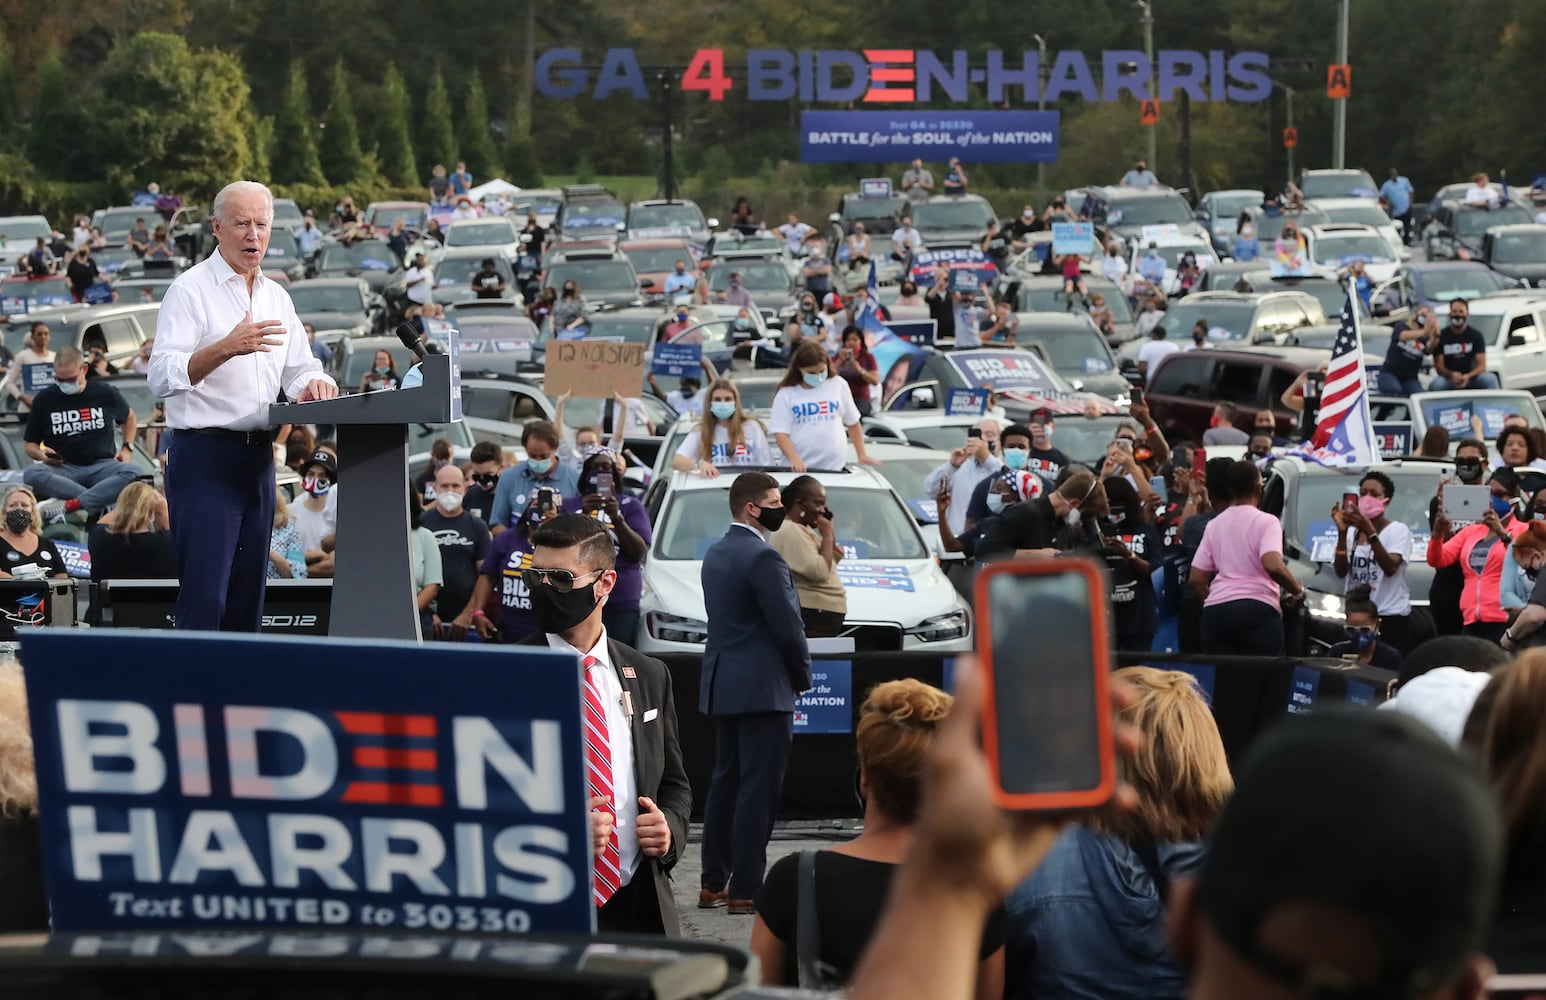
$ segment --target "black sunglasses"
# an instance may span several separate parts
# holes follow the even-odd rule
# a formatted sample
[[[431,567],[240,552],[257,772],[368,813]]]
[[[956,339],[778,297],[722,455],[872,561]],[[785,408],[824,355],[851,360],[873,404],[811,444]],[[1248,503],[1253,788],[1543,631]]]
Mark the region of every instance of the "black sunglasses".
[[[545,584],[560,594],[572,591],[579,578],[571,571],[560,569],[544,569],[528,568],[521,572],[522,580],[530,589]],[[599,577],[605,570],[596,570],[579,575]]]

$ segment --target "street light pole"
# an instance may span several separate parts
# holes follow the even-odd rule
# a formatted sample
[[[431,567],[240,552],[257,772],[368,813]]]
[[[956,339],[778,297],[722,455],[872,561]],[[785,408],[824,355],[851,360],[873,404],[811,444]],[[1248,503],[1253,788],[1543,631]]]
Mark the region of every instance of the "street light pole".
[[[1342,169],[1345,164],[1345,145],[1347,98],[1337,98],[1334,104],[1333,168]],[[1349,0],[1342,0],[1340,10],[1337,40],[1337,65],[1348,65],[1349,26]]]
[[[1038,46],[1038,111],[1045,112],[1045,94],[1049,71],[1047,64],[1047,48],[1045,39],[1041,34],[1032,35]],[[1037,185],[1038,197],[1045,192],[1045,163],[1037,162]]]
[[[1148,97],[1157,101],[1157,90],[1154,60],[1152,7],[1149,0],[1135,0],[1135,5],[1142,9],[1143,15],[1141,20],[1144,30],[1146,55],[1149,67]],[[1148,125],[1147,130],[1147,165],[1150,172],[1157,173],[1156,155],[1157,125]]]

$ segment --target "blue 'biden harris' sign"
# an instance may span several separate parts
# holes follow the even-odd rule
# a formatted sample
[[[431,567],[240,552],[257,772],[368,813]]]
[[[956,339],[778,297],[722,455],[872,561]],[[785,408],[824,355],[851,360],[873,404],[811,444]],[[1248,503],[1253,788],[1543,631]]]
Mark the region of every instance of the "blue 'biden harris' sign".
[[[574,656],[544,650],[456,648],[438,651],[431,669],[421,648],[379,643],[155,633],[80,633],[60,630],[31,634],[23,647],[39,788],[46,880],[54,930],[111,930],[159,927],[330,926],[501,932],[593,930],[592,874],[581,730],[581,675]]]
[[[943,161],[954,155],[972,162],[1056,162],[1058,149],[1059,113],[1039,111],[806,111],[801,114],[801,162],[908,162],[915,158]]]

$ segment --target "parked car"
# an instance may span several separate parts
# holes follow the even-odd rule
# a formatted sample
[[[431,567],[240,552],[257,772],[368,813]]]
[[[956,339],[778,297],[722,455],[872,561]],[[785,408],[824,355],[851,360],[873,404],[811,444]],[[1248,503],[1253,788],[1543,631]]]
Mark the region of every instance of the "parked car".
[[[971,648],[972,620],[970,609],[946,578],[921,535],[913,513],[877,469],[858,465],[843,472],[816,473],[827,493],[830,508],[837,512],[837,540],[845,555],[838,568],[846,588],[848,608],[843,633],[853,639],[856,651],[914,651],[965,652]],[[702,559],[710,546],[726,532],[731,518],[726,498],[732,476],[709,479],[690,473],[673,473],[665,488],[652,493],[650,512],[656,528],[645,568],[638,649],[650,654],[702,652],[708,629],[701,582]],[[788,471],[771,472],[782,487],[796,476]]]
[[[627,209],[621,200],[599,184],[576,184],[563,187],[564,199],[554,219],[552,230],[553,238],[574,241],[587,241],[597,239],[615,240],[626,228]]]
[[[1276,348],[1269,350],[1242,347],[1225,350],[1199,350],[1178,352],[1161,359],[1144,393],[1152,416],[1169,441],[1202,440],[1217,402],[1233,402],[1238,408],[1235,426],[1250,434],[1257,411],[1267,410],[1275,415],[1278,435],[1286,437],[1293,433],[1299,416],[1282,405],[1281,396],[1304,371],[1315,369],[1329,360],[1327,352],[1302,348]]]
[[[1259,207],[1264,199],[1264,192],[1256,189],[1231,189],[1208,192],[1199,199],[1194,209],[1194,217],[1207,231],[1217,256],[1229,256],[1232,252],[1233,242],[1242,213],[1253,207]]]
[[[1376,284],[1392,279],[1400,262],[1400,256],[1380,230],[1367,225],[1329,223],[1301,228],[1308,258],[1318,273],[1334,279],[1355,260],[1363,260],[1365,271]]]
[[[1189,237],[1210,246],[1211,234],[1197,220],[1191,207],[1179,193],[1170,188],[1154,187],[1145,189],[1116,186],[1084,188],[1082,202],[1070,198],[1069,204],[1100,228],[1107,231],[1109,239],[1116,239],[1129,246],[1143,238],[1145,226],[1176,226],[1176,237]]]
[[[1534,223],[1533,214],[1517,204],[1509,203],[1493,208],[1468,205],[1461,201],[1444,202],[1432,213],[1422,233],[1427,260],[1479,260],[1482,252],[1482,240],[1488,230],[1496,226],[1526,224]]]
[[[1414,262],[1401,266],[1392,278],[1375,289],[1372,296],[1372,307],[1374,316],[1400,319],[1422,305],[1443,309],[1455,298],[1472,299],[1508,288],[1512,282],[1480,262],[1454,260]]]
[[[383,306],[368,284],[360,278],[341,277],[337,278],[318,278],[296,283],[289,290],[292,304],[303,323],[310,323],[317,332],[317,339],[331,346],[344,337],[367,336],[384,332],[385,318]]]
[[[705,219],[704,213],[694,201],[683,199],[669,200],[651,200],[635,202],[628,207],[625,228],[629,240],[678,237],[687,239],[700,246],[706,242],[710,233],[720,224],[717,218]]]
[[[335,241],[325,242],[320,246],[313,270],[315,277],[347,277],[364,279],[374,292],[381,292],[401,280],[404,271],[396,256],[385,240],[367,239],[347,244]]]
[[[1112,316],[1114,333],[1109,339],[1112,344],[1121,344],[1136,337],[1136,320],[1126,295],[1118,285],[1102,277],[1090,275],[1084,279],[1089,295],[1081,302],[1076,296],[1072,302],[1063,294],[1063,282],[1061,276],[1041,276],[1020,278],[1005,285],[1002,291],[1003,296],[1013,303],[1018,312],[1088,314],[1088,300],[1097,294],[1101,295]]]
[[[1392,259],[1400,260],[1410,258],[1410,250],[1405,246],[1401,233],[1396,224],[1386,213],[1378,201],[1363,197],[1316,199],[1315,207],[1324,212],[1332,224],[1354,224],[1370,226],[1378,231],[1387,243]]]
[[[1132,385],[1119,372],[1117,359],[1106,340],[1086,314],[1017,313],[1020,323],[1015,341],[1022,346],[1037,346],[1053,369],[1066,380],[1074,390],[1093,393],[1119,404],[1126,404]]]
[[[1299,185],[1300,189],[1307,200],[1354,197],[1378,199],[1378,186],[1366,170],[1353,168],[1349,169],[1308,169],[1303,171]]]
[[[1503,276],[1516,280],[1524,285],[1546,288],[1546,225],[1533,223],[1495,226],[1488,229],[1484,234],[1478,259]]]
[[[932,250],[953,247],[978,247],[990,224],[998,219],[993,206],[979,195],[935,195],[924,201],[911,204],[911,217],[925,248]]]
[[[1295,329],[1326,323],[1326,316],[1316,298],[1304,292],[1286,291],[1242,293],[1218,291],[1194,293],[1169,306],[1160,322],[1166,339],[1187,347],[1191,344],[1193,327],[1200,321],[1206,323],[1210,344],[1227,346],[1283,343]],[[1143,341],[1135,340],[1122,345],[1119,351],[1121,357],[1136,360]]]
[[[676,262],[683,261],[690,270],[697,265],[698,255],[692,244],[683,238],[659,238],[655,239],[633,239],[619,244],[618,248],[633,266],[646,296],[659,300],[664,294],[664,282],[674,271]]]

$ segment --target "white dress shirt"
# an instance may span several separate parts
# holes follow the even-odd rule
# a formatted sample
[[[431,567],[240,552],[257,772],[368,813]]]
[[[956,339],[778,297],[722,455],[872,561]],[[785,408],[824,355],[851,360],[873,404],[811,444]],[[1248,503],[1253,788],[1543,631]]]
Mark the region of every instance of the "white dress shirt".
[[[155,342],[148,372],[149,385],[155,395],[166,400],[167,426],[176,429],[221,428],[243,431],[271,428],[268,410],[283,388],[286,397],[295,401],[313,379],[332,382],[316,359],[287,292],[276,282],[259,273],[249,295],[245,278],[235,272],[218,251],[177,277],[167,290],[159,311]],[[187,372],[192,354],[225,338],[249,313],[255,321],[279,319],[285,326],[278,335],[285,343],[260,352],[230,358],[194,386]]]
[[[640,863],[641,855],[635,821],[638,811],[638,793],[634,770],[631,721],[623,709],[623,689],[616,669],[610,660],[607,634],[604,627],[596,644],[590,651],[581,651],[557,634],[548,633],[546,637],[550,649],[576,653],[583,663],[585,656],[596,657],[597,665],[591,668],[598,683],[606,716],[614,798],[614,828],[617,834],[620,863],[621,886],[629,884]]]

